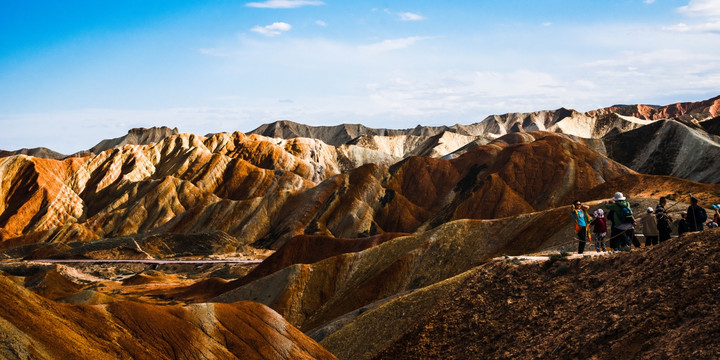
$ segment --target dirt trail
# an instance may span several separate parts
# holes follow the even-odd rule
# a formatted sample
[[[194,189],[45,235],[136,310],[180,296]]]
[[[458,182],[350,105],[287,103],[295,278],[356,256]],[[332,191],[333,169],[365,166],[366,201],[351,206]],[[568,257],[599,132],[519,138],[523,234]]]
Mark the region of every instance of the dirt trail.
[[[27,263],[98,263],[96,264],[105,263],[130,263],[153,264],[219,264],[223,263],[240,264],[258,264],[262,262],[262,260],[185,260],[165,260],[143,259],[38,259],[36,260],[28,260]]]

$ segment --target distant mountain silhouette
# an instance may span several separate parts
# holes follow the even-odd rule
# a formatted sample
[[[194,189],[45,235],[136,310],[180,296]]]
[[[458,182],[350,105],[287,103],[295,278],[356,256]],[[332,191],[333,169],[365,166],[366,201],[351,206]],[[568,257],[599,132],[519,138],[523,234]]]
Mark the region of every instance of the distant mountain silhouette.
[[[51,159],[60,160],[67,156],[44,147],[39,147],[30,149],[24,148],[19,150],[13,151],[8,151],[0,150],[0,158],[9,156],[18,155],[26,155],[36,157]]]
[[[103,151],[128,144],[133,145],[147,145],[156,143],[169,136],[176,135],[178,134],[178,129],[176,128],[171,129],[167,127],[164,126],[160,127],[153,127],[148,129],[144,128],[134,128],[129,130],[127,135],[117,138],[103,140],[88,150],[91,153],[97,154]]]

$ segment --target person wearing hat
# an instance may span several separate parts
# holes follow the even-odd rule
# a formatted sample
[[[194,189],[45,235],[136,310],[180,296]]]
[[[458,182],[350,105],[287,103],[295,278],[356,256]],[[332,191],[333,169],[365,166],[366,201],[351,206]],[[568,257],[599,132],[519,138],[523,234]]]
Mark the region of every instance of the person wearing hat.
[[[672,227],[671,226],[672,219],[666,212],[665,207],[667,203],[667,197],[660,197],[659,202],[655,209],[655,214],[657,222],[657,226],[659,234],[659,242],[661,243],[671,238]]]
[[[617,252],[622,247],[631,247],[631,242],[636,248],[640,248],[640,243],[634,235],[634,230],[635,220],[632,215],[629,204],[624,196],[621,192],[616,192],[612,200],[606,201],[605,207],[610,211],[609,219],[612,221],[610,243],[610,247]]]
[[[657,220],[652,207],[648,207],[647,212],[640,220],[642,227],[642,231],[645,238],[645,246],[657,245],[659,241],[659,236],[658,225]]]
[[[688,208],[687,213],[687,219],[689,230],[690,232],[701,231],[703,230],[703,224],[707,219],[707,215],[706,211],[702,207],[698,205],[698,200],[695,196],[691,196],[691,204]]]
[[[593,214],[593,219],[590,224],[593,226],[593,232],[595,236],[595,246],[597,252],[606,251],[605,246],[604,240],[606,236],[607,230],[606,221],[603,209],[599,208]]]

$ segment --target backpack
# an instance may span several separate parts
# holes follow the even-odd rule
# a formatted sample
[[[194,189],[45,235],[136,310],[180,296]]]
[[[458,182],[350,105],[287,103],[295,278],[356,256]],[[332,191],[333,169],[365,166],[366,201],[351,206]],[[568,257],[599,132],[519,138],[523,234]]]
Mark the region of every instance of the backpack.
[[[698,223],[704,223],[707,219],[707,215],[706,210],[699,206],[695,206],[693,209],[694,213],[695,211],[696,221]]]
[[[620,218],[621,222],[626,224],[628,223],[632,223],[635,221],[633,215],[632,210],[628,207],[626,207],[620,206]]]

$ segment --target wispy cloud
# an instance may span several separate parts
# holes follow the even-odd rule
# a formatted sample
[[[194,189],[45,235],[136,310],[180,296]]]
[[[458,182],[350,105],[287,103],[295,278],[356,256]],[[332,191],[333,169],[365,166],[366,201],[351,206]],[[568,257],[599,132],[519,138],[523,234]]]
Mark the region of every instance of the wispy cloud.
[[[720,17],[720,0],[690,0],[689,4],[678,8],[679,12],[688,16],[696,17],[711,18],[715,18]]]
[[[655,0],[644,0],[644,3],[647,4],[651,4],[655,2]]]
[[[317,6],[326,4],[322,1],[312,0],[268,0],[263,2],[251,2],[246,4],[246,6],[256,8],[286,9],[291,8],[296,8],[304,6]]]
[[[701,24],[694,25],[690,25],[683,23],[679,23],[675,25],[662,27],[662,30],[680,32],[707,32],[720,33],[720,21],[715,22],[709,22]]]
[[[411,46],[417,42],[422,40],[431,39],[432,37],[413,36],[413,37],[400,38],[396,39],[389,39],[379,42],[372,44],[361,46],[360,47],[361,50],[376,52],[381,52],[397,50],[406,48]]]
[[[390,9],[385,8],[383,11],[384,12],[391,15],[397,16],[399,21],[419,21],[426,20],[426,17],[422,15],[410,12],[397,12],[393,11]],[[378,9],[374,8],[370,11],[376,12],[377,10]]]
[[[421,21],[426,19],[426,17],[422,16],[422,15],[409,12],[400,12],[396,14],[399,16],[399,17],[401,21]]]
[[[317,20],[316,19],[315,24],[322,27],[326,27],[328,25],[325,21],[321,20]]]
[[[698,18],[700,20],[690,24],[683,23],[679,23],[675,25],[662,27],[662,30],[686,33],[693,32],[720,33],[720,0],[690,0],[688,5],[677,8],[678,12],[690,18]]]
[[[258,33],[265,36],[272,37],[282,34],[284,32],[289,31],[292,27],[291,25],[283,22],[276,22],[272,24],[264,26],[256,26],[250,29],[252,31]]]

